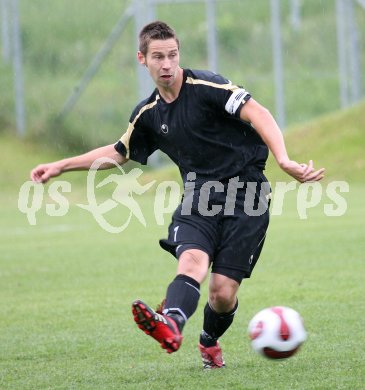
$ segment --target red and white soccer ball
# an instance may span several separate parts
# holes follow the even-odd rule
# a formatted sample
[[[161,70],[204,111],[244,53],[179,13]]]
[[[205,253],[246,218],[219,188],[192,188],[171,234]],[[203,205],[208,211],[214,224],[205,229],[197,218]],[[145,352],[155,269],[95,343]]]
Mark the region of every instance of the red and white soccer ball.
[[[250,322],[248,328],[249,335],[251,339],[252,349],[268,358],[275,359],[280,359],[287,358],[295,354],[301,345],[306,339],[306,333],[302,319],[298,312],[288,307],[279,306],[263,309],[255,315]]]

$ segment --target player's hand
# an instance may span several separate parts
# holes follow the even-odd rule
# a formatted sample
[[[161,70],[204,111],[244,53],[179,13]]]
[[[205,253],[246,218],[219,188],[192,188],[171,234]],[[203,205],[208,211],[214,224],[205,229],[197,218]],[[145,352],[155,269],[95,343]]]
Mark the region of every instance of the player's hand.
[[[62,173],[62,171],[59,165],[60,164],[54,163],[42,164],[33,169],[30,174],[32,181],[39,183],[46,183],[50,178],[58,176]]]
[[[321,180],[324,176],[325,169],[323,168],[316,170],[314,169],[312,160],[310,160],[308,164],[303,164],[305,163],[300,164],[295,161],[289,160],[279,166],[289,175],[296,179],[298,181],[302,183],[309,182],[313,182]]]

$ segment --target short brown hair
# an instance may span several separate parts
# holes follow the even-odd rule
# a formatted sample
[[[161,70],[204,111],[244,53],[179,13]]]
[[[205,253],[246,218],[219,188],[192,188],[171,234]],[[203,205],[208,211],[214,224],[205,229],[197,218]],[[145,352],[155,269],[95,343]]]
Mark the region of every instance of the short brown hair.
[[[145,57],[148,50],[149,43],[153,40],[165,40],[173,38],[176,42],[179,48],[180,44],[176,34],[174,30],[169,26],[165,23],[161,21],[154,21],[144,26],[139,35],[139,50]]]

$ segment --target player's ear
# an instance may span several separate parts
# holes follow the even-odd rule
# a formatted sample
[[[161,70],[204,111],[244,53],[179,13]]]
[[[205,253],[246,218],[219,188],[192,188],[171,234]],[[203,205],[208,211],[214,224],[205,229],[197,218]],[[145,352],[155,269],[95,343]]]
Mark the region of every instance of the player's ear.
[[[146,59],[144,55],[143,55],[141,51],[138,51],[137,54],[137,58],[138,62],[142,65],[145,65],[146,67]]]

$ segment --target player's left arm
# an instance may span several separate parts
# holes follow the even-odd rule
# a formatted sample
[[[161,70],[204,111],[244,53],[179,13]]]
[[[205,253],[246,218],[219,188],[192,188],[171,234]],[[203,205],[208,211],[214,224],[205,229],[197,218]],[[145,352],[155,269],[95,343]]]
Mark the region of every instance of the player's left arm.
[[[308,164],[301,164],[289,158],[282,133],[274,118],[268,110],[252,98],[250,98],[242,107],[240,111],[240,118],[244,121],[251,123],[257,132],[269,148],[281,169],[300,182],[311,182],[321,180],[324,176],[324,168],[316,170],[314,169],[312,160],[310,160]]]

